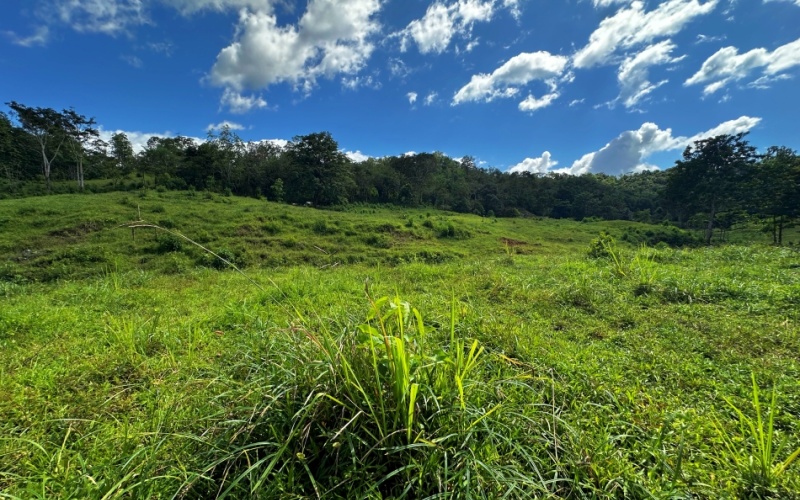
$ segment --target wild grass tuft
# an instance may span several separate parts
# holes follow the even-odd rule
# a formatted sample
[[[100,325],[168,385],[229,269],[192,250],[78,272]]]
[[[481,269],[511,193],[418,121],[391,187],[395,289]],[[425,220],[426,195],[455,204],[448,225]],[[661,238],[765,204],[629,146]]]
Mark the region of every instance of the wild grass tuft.
[[[752,404],[755,418],[748,415],[727,397],[723,398],[738,418],[739,430],[738,436],[727,433],[719,420],[715,420],[716,427],[725,446],[726,458],[734,463],[740,472],[745,492],[759,497],[777,494],[774,489],[778,484],[780,478],[800,455],[800,447],[790,454],[786,459],[780,460],[788,441],[777,433],[775,420],[777,408],[777,388],[773,387],[771,398],[768,407],[762,407],[759,389],[753,372],[752,377]]]

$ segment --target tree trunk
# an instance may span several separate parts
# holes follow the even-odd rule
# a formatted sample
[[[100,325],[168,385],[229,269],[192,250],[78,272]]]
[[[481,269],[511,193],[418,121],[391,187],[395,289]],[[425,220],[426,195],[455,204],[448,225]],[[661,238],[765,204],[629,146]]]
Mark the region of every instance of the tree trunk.
[[[50,162],[47,157],[44,144],[40,143],[42,147],[43,167],[43,174],[45,178],[48,193],[52,192],[51,191],[50,172]]]
[[[81,156],[78,161],[76,174],[78,186],[81,191],[83,191],[85,186],[84,185],[83,161]]]
[[[706,245],[710,245],[713,234],[713,230],[715,218],[716,208],[713,201],[710,208],[709,218],[707,227],[705,231],[705,241]]]

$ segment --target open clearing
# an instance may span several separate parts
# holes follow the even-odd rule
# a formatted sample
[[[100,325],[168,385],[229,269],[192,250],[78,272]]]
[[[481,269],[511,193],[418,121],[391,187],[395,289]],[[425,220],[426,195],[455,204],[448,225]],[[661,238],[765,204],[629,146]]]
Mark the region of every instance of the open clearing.
[[[482,218],[428,210],[357,207],[344,211],[326,211],[234,197],[152,192],[70,195],[0,201],[0,496],[15,498],[209,498],[348,498],[493,497],[632,498],[800,497],[800,467],[789,457],[800,445],[800,252],[753,243],[707,248],[640,247],[626,243],[668,230],[634,223]],[[119,226],[140,218],[189,237],[239,265],[255,284],[173,233]],[[602,230],[618,243],[597,247],[594,259],[587,252]],[[774,447],[759,446],[759,431],[774,431]],[[754,408],[753,378],[757,385],[761,412]]]

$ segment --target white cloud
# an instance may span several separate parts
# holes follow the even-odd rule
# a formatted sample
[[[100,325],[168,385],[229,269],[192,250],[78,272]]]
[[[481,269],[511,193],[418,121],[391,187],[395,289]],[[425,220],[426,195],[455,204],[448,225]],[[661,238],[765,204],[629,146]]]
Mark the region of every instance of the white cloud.
[[[163,54],[167,57],[171,57],[174,51],[174,43],[167,41],[162,42],[151,42],[147,44],[147,48],[154,52]]]
[[[406,94],[407,99],[408,97],[409,104],[413,105],[417,101],[418,95],[416,92],[410,92]]]
[[[735,134],[749,131],[761,122],[761,118],[742,116],[742,117],[722,123],[711,129],[688,137],[681,136],[674,137],[670,128],[662,130],[656,124],[649,122],[643,124],[638,130],[626,131],[615,138],[598,151],[589,153],[574,162],[571,167],[557,170],[553,172],[581,175],[593,171],[602,171],[616,173],[623,173],[654,169],[653,165],[648,164],[644,161],[654,153],[682,149],[698,140],[725,134]]]
[[[695,41],[695,44],[710,43],[720,41],[726,40],[726,35],[714,36],[709,36],[702,34],[698,34]]]
[[[356,152],[348,151],[344,151],[344,154],[352,161],[358,163],[368,160],[370,157],[364,154],[357,150]]]
[[[779,1],[784,1],[793,2],[795,5],[800,6],[800,0],[763,0],[765,4],[766,3],[769,3]]]
[[[552,160],[551,153],[545,150],[541,157],[535,158],[526,158],[521,162],[511,167],[508,171],[510,173],[516,173],[527,172],[543,174],[549,171],[559,163],[556,161]]]
[[[437,1],[429,5],[424,16],[409,23],[407,27],[394,35],[400,38],[400,48],[404,53],[408,48],[409,43],[413,40],[421,54],[440,53],[446,51],[454,37],[459,37],[468,41],[465,51],[469,52],[476,44],[472,39],[472,30],[475,23],[490,21],[496,12],[497,0],[459,0],[449,4]],[[515,17],[520,15],[519,0],[503,0],[502,7],[508,9]]]
[[[534,53],[521,53],[509,60],[490,74],[481,74],[473,75],[470,82],[459,90],[453,97],[452,104],[457,105],[465,102],[476,101],[488,102],[499,97],[510,97],[516,95],[521,87],[535,80],[547,81],[551,89],[551,94],[555,93],[556,87],[555,79],[563,74],[568,61],[568,57],[553,55],[548,52],[536,52]]]
[[[220,131],[225,127],[233,131],[242,130],[246,128],[242,125],[234,122],[226,121],[228,120],[215,124],[209,124],[206,128],[206,132],[208,133]]]
[[[130,142],[135,153],[140,153],[146,149],[147,143],[151,137],[168,138],[176,137],[176,134],[169,131],[161,133],[145,133],[137,131],[129,131],[119,130],[107,131],[101,125],[98,129],[100,139],[109,143],[111,142],[111,137],[116,134],[121,133],[125,134]],[[204,139],[193,137],[187,137],[198,144],[205,142]]]
[[[289,141],[284,139],[262,139],[264,140],[252,141],[252,143],[257,144],[264,144],[264,143],[273,145],[282,150],[288,147]]]
[[[279,2],[275,0],[159,0],[160,2],[176,9],[186,15],[195,13],[205,10],[213,10],[222,11],[226,10],[248,8],[252,10],[265,11],[271,11],[274,5]]]
[[[382,85],[380,81],[373,75],[357,75],[350,77],[343,77],[341,80],[342,85],[349,90],[356,90],[359,88],[367,88],[375,90],[380,89]]]
[[[32,35],[25,37],[19,35],[13,31],[4,31],[5,35],[8,36],[13,44],[25,47],[42,46],[46,45],[50,37],[50,32],[48,26],[41,26],[36,29]]]
[[[779,81],[792,79],[793,77],[791,75],[783,74],[778,74],[780,75],[770,76],[766,75],[762,76],[755,80],[747,84],[747,87],[752,88],[763,89],[767,89],[771,87],[773,83]]]
[[[431,92],[425,97],[424,102],[424,106],[429,106],[433,104],[437,99],[438,97],[438,93],[434,91],[435,92]]]
[[[649,171],[657,171],[661,170],[658,166],[644,163],[639,165],[633,169],[633,173],[641,173]]]
[[[669,0],[662,3],[656,8],[648,12],[644,10],[645,2],[637,0],[632,2],[629,7],[622,8],[612,16],[604,19],[590,37],[588,44],[577,52],[572,60],[575,68],[587,68],[612,62],[618,50],[627,50],[637,46],[650,43],[657,39],[671,36],[679,32],[696,17],[710,13],[717,6],[718,0],[711,0],[701,3],[697,0]]]
[[[223,93],[221,100],[221,105],[228,108],[232,113],[239,114],[243,114],[255,109],[261,109],[266,107],[267,103],[262,97],[253,95],[249,96],[245,96],[229,88],[226,88]]]
[[[307,9],[296,25],[279,26],[276,15],[267,11],[241,11],[235,41],[220,52],[209,76],[212,84],[236,91],[265,88],[278,83],[288,83],[309,93],[320,77],[332,78],[336,74],[354,75],[364,67],[374,48],[371,37],[378,32],[380,27],[374,17],[381,7],[381,0],[310,0]]]
[[[800,66],[800,38],[770,52],[764,48],[756,48],[740,55],[736,47],[731,46],[722,48],[706,60],[695,74],[684,82],[685,86],[700,84],[706,84],[703,91],[703,95],[710,95],[721,89],[730,83],[747,78],[752,72],[760,70],[762,74],[761,82],[762,87],[769,82],[774,81],[783,72],[796,66]]]
[[[650,46],[634,56],[626,58],[619,68],[618,75],[618,80],[620,87],[620,94],[615,101],[621,101],[626,108],[631,108],[637,105],[653,91],[669,80],[663,80],[653,84],[649,79],[649,67],[657,65],[673,64],[683,59],[686,56],[674,57],[670,55],[676,46],[670,41],[666,40]]]
[[[420,52],[424,54],[432,52],[441,53],[446,49],[456,31],[455,20],[450,8],[440,3],[434,3],[428,7],[425,16],[421,19],[412,21],[401,34],[401,51],[406,52],[409,38],[413,39],[416,43]]]
[[[736,119],[727,121],[715,127],[706,131],[697,134],[683,141],[678,147],[683,148],[689,145],[695,141],[726,134],[734,135],[740,133],[747,132],[758,125],[762,119],[757,117],[742,116]]]
[[[631,0],[591,0],[595,8],[603,8],[618,4],[627,4],[631,3]]]
[[[522,0],[503,0],[503,7],[509,10],[509,11],[514,18],[518,20],[521,16],[522,12],[521,9],[520,4]]]
[[[143,61],[139,57],[132,55],[123,55],[119,58],[134,68],[141,69],[144,65]]]
[[[569,104],[569,107],[573,107],[579,104],[581,104],[585,102],[585,98],[580,98],[582,99],[576,99],[572,100]]]
[[[44,16],[48,17],[53,15],[61,22],[80,32],[102,33],[111,35],[115,35],[127,31],[130,26],[140,25],[149,23],[145,8],[145,0],[55,0],[53,5],[45,7]]]
[[[413,71],[407,67],[404,61],[398,58],[390,58],[388,62],[389,71],[393,77],[403,78],[409,75]]]
[[[521,111],[532,112],[550,105],[561,95],[557,92],[553,92],[545,95],[538,99],[529,94],[526,99],[519,103],[518,107]]]

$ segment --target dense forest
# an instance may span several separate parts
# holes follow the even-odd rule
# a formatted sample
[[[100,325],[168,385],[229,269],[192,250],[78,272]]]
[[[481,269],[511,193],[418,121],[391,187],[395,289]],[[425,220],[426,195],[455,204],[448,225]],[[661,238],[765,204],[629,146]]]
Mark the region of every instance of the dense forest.
[[[30,107],[13,101],[8,103],[9,113],[0,113],[0,197],[71,191],[100,191],[148,188],[203,190],[246,196],[264,197],[273,201],[320,206],[333,206],[354,203],[392,204],[413,207],[428,206],[451,211],[499,217],[527,215],[575,219],[598,218],[672,223],[683,228],[703,229],[705,242],[709,243],[716,229],[724,230],[741,221],[760,222],[776,244],[782,244],[783,230],[800,219],[800,156],[790,148],[773,146],[762,155],[746,139],[746,134],[724,135],[700,140],[689,146],[672,169],[613,176],[600,173],[584,175],[513,173],[479,167],[471,156],[457,160],[437,152],[350,161],[328,131],[297,136],[284,147],[268,141],[244,142],[230,127],[211,133],[203,143],[186,137],[152,137],[138,154],[124,133],[113,134],[109,142],[101,140],[95,119],[85,117],[71,108],[60,111],[49,108]]]

